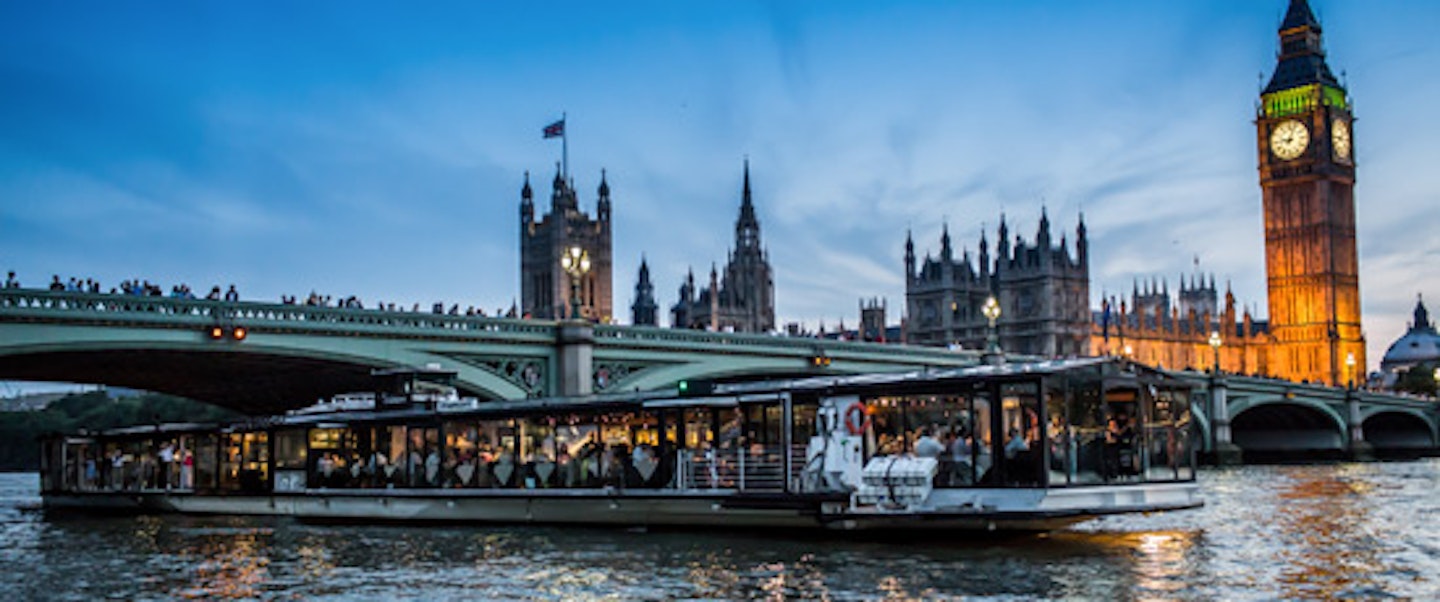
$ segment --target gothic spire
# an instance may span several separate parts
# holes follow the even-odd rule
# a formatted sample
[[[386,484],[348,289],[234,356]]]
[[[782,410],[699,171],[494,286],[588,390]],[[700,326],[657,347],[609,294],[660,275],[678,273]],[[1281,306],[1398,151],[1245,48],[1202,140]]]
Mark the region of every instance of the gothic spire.
[[[744,170],[741,211],[735,227],[736,233],[736,250],[741,253],[759,253],[761,245],[760,240],[760,227],[752,200],[748,161],[748,156],[744,161]]]
[[[1417,295],[1417,303],[1413,315],[1414,320],[1411,330],[1418,330],[1433,331],[1434,328],[1430,321],[1427,310],[1423,303],[1423,297]]]
[[[1269,94],[1314,84],[1319,84],[1343,91],[1343,87],[1330,70],[1326,62],[1322,42],[1322,29],[1306,0],[1291,0],[1284,19],[1278,31],[1280,39],[1280,59],[1272,78],[1262,94]]]
[[[521,193],[522,200],[530,201],[533,197],[533,191],[530,182],[529,174],[528,170],[524,172],[524,182]]]
[[[1307,0],[1291,0],[1284,19],[1280,28],[1281,32],[1301,27],[1308,27],[1320,31],[1320,25],[1309,5]]]
[[[951,245],[951,239],[948,233],[948,222],[942,222],[941,253],[942,260],[947,262],[953,257],[953,253]]]
[[[907,227],[907,232],[904,250],[905,251],[904,260],[907,272],[907,278],[913,277],[915,258],[914,245],[911,232]]]
[[[743,178],[742,205],[752,205],[752,197],[748,164],[748,155],[744,160],[744,165],[743,169],[744,173]]]

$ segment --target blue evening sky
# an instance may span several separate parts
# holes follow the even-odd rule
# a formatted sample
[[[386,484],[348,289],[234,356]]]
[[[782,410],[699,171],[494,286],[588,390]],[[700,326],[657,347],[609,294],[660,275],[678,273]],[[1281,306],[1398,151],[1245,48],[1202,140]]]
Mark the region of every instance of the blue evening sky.
[[[648,257],[661,305],[668,308],[687,268],[704,275],[732,244],[744,156],[750,158],[756,203],[775,272],[778,321],[855,325],[859,298],[885,297],[894,323],[904,305],[902,246],[909,227],[920,255],[937,252],[943,222],[961,249],[974,249],[983,226],[993,233],[1002,210],[1015,230],[1031,239],[1043,206],[1073,245],[1076,216],[1083,209],[1091,237],[1092,297],[1130,290],[1133,279],[1175,278],[1198,268],[1232,284],[1240,301],[1265,315],[1263,247],[1253,119],[1261,77],[1273,68],[1284,0],[1017,2],[426,2],[5,2],[0,8],[0,269],[15,269],[26,286],[42,286],[54,275],[98,278],[108,288],[130,277],[203,289],[236,283],[246,298],[268,300],[311,292],[428,307],[433,301],[507,309],[518,296],[518,197],[524,171],[529,171],[545,209],[561,143],[540,139],[541,127],[568,112],[570,169],[592,213],[601,168],[607,169],[614,199],[615,306],[625,322],[640,258]],[[1404,328],[1418,292],[1440,302],[1440,118],[1440,4],[1429,0],[1314,0],[1333,70],[1346,73],[1356,105],[1361,282],[1371,367]]]

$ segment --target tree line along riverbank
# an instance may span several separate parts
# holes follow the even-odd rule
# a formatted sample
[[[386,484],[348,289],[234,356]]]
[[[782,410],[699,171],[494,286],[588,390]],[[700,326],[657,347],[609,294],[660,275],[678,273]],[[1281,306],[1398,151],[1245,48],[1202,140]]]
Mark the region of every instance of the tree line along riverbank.
[[[0,472],[29,471],[38,470],[40,451],[38,437],[48,433],[72,433],[82,429],[95,430],[171,422],[219,422],[240,418],[238,414],[212,405],[176,397],[151,393],[113,398],[104,390],[70,395],[54,401],[41,410],[0,413]]]

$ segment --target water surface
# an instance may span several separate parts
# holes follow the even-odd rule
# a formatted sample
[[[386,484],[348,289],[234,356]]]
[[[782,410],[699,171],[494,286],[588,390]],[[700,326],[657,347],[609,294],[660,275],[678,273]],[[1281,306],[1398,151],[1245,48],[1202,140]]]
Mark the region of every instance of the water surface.
[[[1410,462],[1238,468],[1202,471],[1200,478],[1207,504],[1204,509],[1096,520],[1059,533],[999,540],[865,541],[799,535],[545,527],[316,525],[278,518],[152,516],[116,518],[59,518],[38,511],[38,479],[29,473],[0,475],[0,600],[173,599],[177,598],[474,600],[479,599],[599,600],[744,599],[1071,599],[1240,600],[1440,597],[1440,460]]]

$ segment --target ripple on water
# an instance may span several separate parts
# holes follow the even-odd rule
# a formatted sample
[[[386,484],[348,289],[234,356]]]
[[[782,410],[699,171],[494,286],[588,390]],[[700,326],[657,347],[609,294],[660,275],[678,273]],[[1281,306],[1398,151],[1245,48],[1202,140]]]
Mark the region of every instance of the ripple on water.
[[[1208,600],[1323,598],[1435,598],[1440,565],[1440,535],[1434,489],[1440,478],[1440,461],[1393,463],[1244,467],[1201,472],[1206,507],[1191,511],[1105,518],[1046,536],[980,541],[930,541],[920,544],[752,534],[515,527],[314,526],[283,519],[248,517],[147,517],[59,519],[22,509],[37,503],[34,475],[0,476],[0,599],[89,599],[256,598],[447,600],[452,599],[629,600],[641,599],[1030,599],[1034,598]]]

